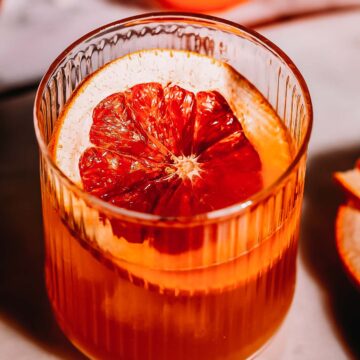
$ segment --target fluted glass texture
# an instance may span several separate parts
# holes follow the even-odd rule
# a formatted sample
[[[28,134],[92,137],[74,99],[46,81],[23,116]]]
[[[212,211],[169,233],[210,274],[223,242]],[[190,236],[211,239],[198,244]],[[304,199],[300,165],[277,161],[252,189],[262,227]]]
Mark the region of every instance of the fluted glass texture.
[[[304,182],[306,149],[312,121],[311,105],[306,86],[301,76],[289,59],[278,49],[262,37],[239,26],[212,18],[187,15],[162,14],[138,17],[111,24],[88,34],[75,43],[54,62],[40,85],[35,104],[35,126],[40,148],[40,165],[46,252],[45,269],[48,295],[60,327],[73,343],[89,357],[99,359],[150,360],[180,359],[235,360],[249,357],[269,339],[281,323],[291,303],[295,284],[297,243]],[[292,163],[276,183],[243,203],[226,209],[191,218],[161,218],[154,215],[136,213],[114,207],[86,194],[69,181],[54,164],[47,148],[57,120],[67,101],[78,87],[82,80],[110,61],[135,51],[157,48],[188,50],[213,57],[229,64],[256,86],[277,112],[288,130],[295,150]],[[175,265],[166,254],[155,262],[129,261],[118,247],[109,223],[116,220],[126,231],[127,236],[170,238],[191,237],[202,241],[200,261],[194,264],[190,255],[185,253]]]

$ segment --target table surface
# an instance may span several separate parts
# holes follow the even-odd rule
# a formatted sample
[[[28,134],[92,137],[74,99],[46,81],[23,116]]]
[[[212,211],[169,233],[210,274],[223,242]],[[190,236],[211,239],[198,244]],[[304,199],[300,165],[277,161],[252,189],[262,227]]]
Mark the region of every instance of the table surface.
[[[286,21],[257,29],[272,40],[291,56],[307,80],[314,103],[315,121],[309,152],[308,170],[299,253],[297,285],[293,305],[283,325],[271,343],[258,358],[264,360],[287,359],[326,360],[360,358],[360,294],[353,288],[343,272],[336,253],[333,235],[333,223],[337,207],[343,200],[341,194],[331,180],[332,171],[350,168],[360,152],[360,8],[331,14]],[[17,95],[0,98],[0,201],[2,205],[0,211],[0,359],[84,359],[81,355],[71,346],[56,326],[45,294],[42,265],[43,258],[41,212],[36,144],[32,127],[32,110],[34,90]]]

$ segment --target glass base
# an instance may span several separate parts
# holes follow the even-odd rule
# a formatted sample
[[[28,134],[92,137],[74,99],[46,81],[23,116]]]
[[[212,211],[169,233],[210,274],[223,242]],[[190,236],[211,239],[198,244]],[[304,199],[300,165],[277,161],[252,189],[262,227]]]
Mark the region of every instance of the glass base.
[[[288,314],[285,315],[283,320],[274,333],[256,352],[249,356],[246,360],[276,360],[280,359],[283,352],[284,346],[286,342],[286,336],[285,338],[282,332],[282,329],[287,318]],[[288,313],[291,308],[291,303],[288,311]]]

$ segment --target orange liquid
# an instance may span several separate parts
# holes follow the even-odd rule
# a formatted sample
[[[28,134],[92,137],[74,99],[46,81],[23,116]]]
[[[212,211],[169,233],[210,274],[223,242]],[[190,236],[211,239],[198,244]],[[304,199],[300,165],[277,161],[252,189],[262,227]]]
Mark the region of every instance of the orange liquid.
[[[74,234],[55,208],[49,192],[43,188],[43,205],[46,240],[46,278],[49,297],[59,324],[66,335],[80,350],[92,358],[135,360],[155,359],[159,360],[174,359],[242,359],[248,357],[270,338],[282,321],[290,305],[294,289],[299,210],[299,202],[283,225],[266,240],[249,252],[212,270],[235,278],[240,273],[239,280],[232,285],[208,291],[177,291],[169,289],[162,291],[155,287],[147,286],[142,281],[138,281],[127,272],[96,251],[90,249],[78,234]],[[211,281],[214,274],[204,268],[203,281]]]

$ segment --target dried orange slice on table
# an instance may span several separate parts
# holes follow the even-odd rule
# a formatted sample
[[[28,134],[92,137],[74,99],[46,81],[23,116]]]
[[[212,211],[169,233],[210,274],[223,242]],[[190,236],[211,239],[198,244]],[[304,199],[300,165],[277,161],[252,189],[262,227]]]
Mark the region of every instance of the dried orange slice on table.
[[[360,286],[360,161],[358,160],[355,168],[351,170],[343,172],[338,172],[333,175],[335,179],[343,189],[347,197],[347,204],[340,206],[337,215],[335,227],[337,248],[341,259],[348,274],[355,283]]]

